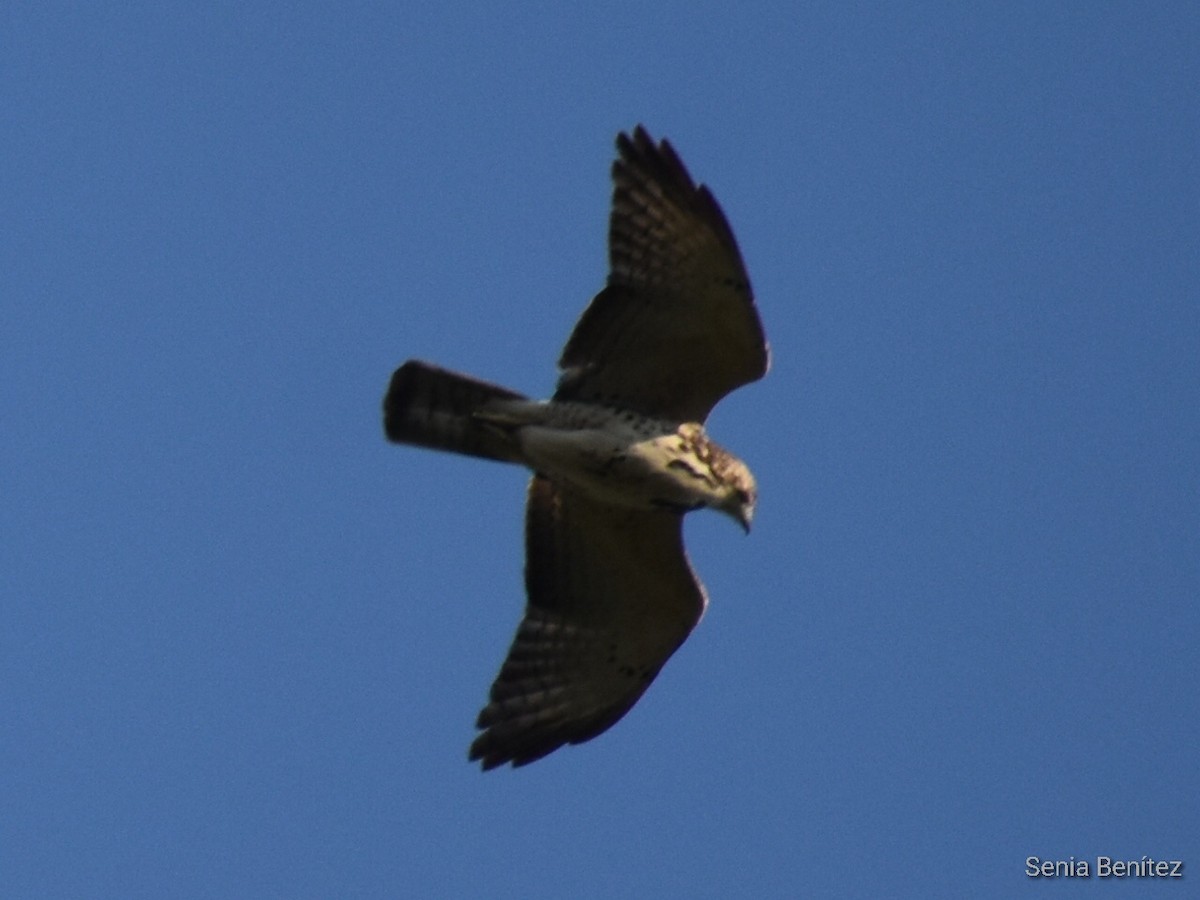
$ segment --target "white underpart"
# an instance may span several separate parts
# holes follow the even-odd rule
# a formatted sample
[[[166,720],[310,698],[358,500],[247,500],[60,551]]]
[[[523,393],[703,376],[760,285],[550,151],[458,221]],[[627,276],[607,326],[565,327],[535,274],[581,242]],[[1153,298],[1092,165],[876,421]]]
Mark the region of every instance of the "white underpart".
[[[645,509],[669,507],[688,508],[713,504],[720,499],[711,486],[712,475],[707,466],[687,451],[680,435],[676,431],[645,438],[617,421],[608,428],[568,430],[532,425],[519,429],[518,439],[530,466],[553,479],[571,484],[598,500],[611,504]]]
[[[702,430],[701,426],[650,419],[588,404],[500,401],[477,415],[513,435],[528,466],[558,482],[571,485],[602,502],[639,509],[694,508],[702,505],[717,506],[723,500],[710,467],[692,452],[680,430]]]

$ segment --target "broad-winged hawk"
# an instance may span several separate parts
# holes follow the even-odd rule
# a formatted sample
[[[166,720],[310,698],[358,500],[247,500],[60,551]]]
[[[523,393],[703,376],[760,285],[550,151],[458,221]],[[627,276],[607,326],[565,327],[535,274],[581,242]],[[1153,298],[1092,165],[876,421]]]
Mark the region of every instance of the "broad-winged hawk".
[[[385,432],[391,441],[525,465],[534,472],[528,491],[525,576],[528,598],[523,620],[479,718],[469,757],[488,769],[507,763],[523,766],[567,744],[587,741],[609,728],[631,708],[702,616],[707,596],[690,566],[682,541],[683,514],[705,506],[728,514],[748,530],[756,499],[756,484],[746,465],[707,438],[702,423],[725,394],[766,374],[769,353],[733,232],[708,188],[696,186],[668,141],[654,142],[642,127],[618,137],[609,236],[610,275],[570,335],[560,360],[561,375],[551,401],[537,402],[501,387],[413,360],[396,370],[384,401]]]

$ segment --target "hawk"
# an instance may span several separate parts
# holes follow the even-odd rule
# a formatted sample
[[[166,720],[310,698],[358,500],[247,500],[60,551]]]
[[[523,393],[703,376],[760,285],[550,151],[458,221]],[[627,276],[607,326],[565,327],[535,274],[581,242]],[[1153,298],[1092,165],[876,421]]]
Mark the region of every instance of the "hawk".
[[[696,185],[668,141],[655,142],[640,125],[630,134],[618,134],[609,235],[610,272],[606,285],[585,310],[562,352],[557,387],[550,401],[533,401],[511,390],[412,359],[395,371],[383,402],[385,436],[395,442],[523,465],[532,470],[526,512],[526,610],[478,722],[469,757],[487,770],[507,763],[524,766],[564,746],[589,740],[610,728],[632,707],[700,619],[708,600],[689,563],[682,540],[683,514],[707,506],[730,516],[748,531],[756,502],[756,482],[744,463],[708,439],[702,423],[723,395],[766,374],[769,354],[747,275],[730,226],[708,188]]]

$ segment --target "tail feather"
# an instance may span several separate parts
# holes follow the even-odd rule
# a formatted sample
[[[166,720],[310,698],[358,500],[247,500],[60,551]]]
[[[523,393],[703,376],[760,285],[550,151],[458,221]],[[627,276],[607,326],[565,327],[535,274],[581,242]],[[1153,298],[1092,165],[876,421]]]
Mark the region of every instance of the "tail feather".
[[[503,461],[519,461],[511,442],[502,432],[483,423],[477,415],[489,402],[497,400],[524,400],[523,394],[416,360],[410,360],[395,371],[383,404],[385,434],[390,441]]]

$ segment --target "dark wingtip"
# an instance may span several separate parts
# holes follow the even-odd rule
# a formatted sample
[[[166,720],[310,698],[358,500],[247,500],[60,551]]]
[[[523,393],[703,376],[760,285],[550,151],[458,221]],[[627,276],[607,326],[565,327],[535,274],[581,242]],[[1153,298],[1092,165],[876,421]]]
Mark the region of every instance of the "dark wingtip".
[[[686,167],[670,142],[665,137],[656,142],[643,125],[637,124],[631,133],[622,132],[618,134],[616,144],[618,151],[618,166],[622,162],[639,166],[657,174],[660,180],[677,183],[681,187],[689,191],[696,191],[697,187]]]

